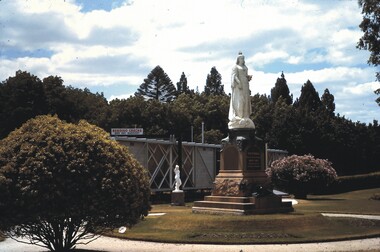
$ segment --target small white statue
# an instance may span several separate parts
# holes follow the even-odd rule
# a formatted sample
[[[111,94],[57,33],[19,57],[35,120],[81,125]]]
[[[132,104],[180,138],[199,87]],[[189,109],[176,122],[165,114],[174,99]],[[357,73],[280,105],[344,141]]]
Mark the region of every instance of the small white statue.
[[[245,64],[245,59],[243,53],[239,52],[236,63],[232,70],[232,74],[231,87],[232,91],[230,103],[229,114],[229,120],[228,127],[229,129],[240,128],[255,128],[253,121],[249,118],[251,114],[251,101],[249,85],[249,81],[251,80],[252,76],[248,74],[248,69]]]
[[[179,167],[180,166],[176,165],[174,170],[175,176],[175,188],[174,192],[179,192],[183,191],[178,188],[180,187],[182,183],[180,177],[180,172]]]

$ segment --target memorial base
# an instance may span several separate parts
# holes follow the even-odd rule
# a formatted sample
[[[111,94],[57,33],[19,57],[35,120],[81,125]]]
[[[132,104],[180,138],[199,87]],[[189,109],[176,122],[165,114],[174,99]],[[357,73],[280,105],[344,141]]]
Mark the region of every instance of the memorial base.
[[[195,201],[192,210],[193,213],[213,214],[222,215],[245,215],[260,214],[283,213],[295,211],[294,210],[291,202],[282,202],[281,196],[273,195],[267,195],[269,196],[258,197],[254,196],[250,197],[243,197],[221,196],[206,196],[204,201]]]
[[[174,206],[184,206],[185,204],[185,195],[183,191],[182,190],[180,191],[172,191],[171,196],[171,205]]]
[[[272,193],[270,182],[266,173],[265,174],[267,160],[266,153],[266,145],[263,140],[255,136],[255,129],[250,129],[245,128],[241,129],[233,129],[229,131],[229,136],[222,140],[222,144],[220,166],[220,170],[214,181],[214,186],[211,196],[206,196],[203,201],[196,201],[192,209],[193,213],[224,214],[242,215],[276,213],[290,212],[294,210],[292,206],[291,202],[283,202],[281,197]]]

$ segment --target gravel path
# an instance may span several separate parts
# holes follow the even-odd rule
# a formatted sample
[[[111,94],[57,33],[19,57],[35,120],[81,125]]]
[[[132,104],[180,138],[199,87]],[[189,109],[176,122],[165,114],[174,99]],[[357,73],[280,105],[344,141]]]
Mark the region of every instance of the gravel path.
[[[380,238],[365,239],[348,241],[320,243],[302,244],[267,245],[211,245],[189,244],[178,244],[158,243],[126,240],[107,237],[101,237],[87,245],[78,246],[78,248],[88,249],[111,252],[163,252],[207,252],[211,251],[226,252],[265,252],[269,251],[278,252],[300,252],[339,251],[356,251],[375,250],[380,248]],[[0,243],[0,252],[36,252],[47,251],[40,247],[19,243],[16,242],[10,239],[8,239]]]
[[[101,237],[87,245],[81,245],[77,248],[111,252],[162,252],[207,252],[211,251],[226,252],[264,252],[268,251],[281,252],[299,252],[342,251],[357,251],[380,250],[380,238],[376,238],[355,240],[334,242],[313,243],[303,244],[260,245],[213,245],[191,244],[176,244],[135,241],[106,237]],[[11,239],[6,239],[5,241],[0,243],[0,252],[36,252],[47,251],[40,247],[21,243],[19,243]],[[378,219],[380,218],[380,216],[366,215],[330,214],[323,214],[324,216],[335,217],[348,217],[355,218]]]

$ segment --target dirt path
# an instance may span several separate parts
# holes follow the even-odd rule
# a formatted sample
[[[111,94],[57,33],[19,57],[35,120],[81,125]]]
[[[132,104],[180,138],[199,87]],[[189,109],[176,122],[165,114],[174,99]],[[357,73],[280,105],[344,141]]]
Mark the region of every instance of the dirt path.
[[[134,241],[105,237],[100,237],[100,238],[87,245],[81,245],[77,248],[111,252],[166,252],[203,252],[207,251],[230,252],[265,252],[269,251],[280,252],[306,252],[335,251],[364,251],[380,249],[380,238],[334,242],[303,244],[263,245],[211,245],[189,244],[174,244]],[[8,239],[0,243],[0,252],[36,252],[47,251],[40,247],[19,243],[16,242],[10,239]]]

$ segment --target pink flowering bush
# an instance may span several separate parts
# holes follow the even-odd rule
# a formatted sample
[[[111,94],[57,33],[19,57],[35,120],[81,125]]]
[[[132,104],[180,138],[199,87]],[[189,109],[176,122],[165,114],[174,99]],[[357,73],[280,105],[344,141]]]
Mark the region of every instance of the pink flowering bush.
[[[273,184],[277,187],[295,195],[296,198],[306,198],[307,194],[320,191],[323,188],[334,182],[337,178],[336,172],[328,160],[314,158],[311,154],[302,156],[293,155],[273,162],[270,168],[267,168],[266,172]]]

